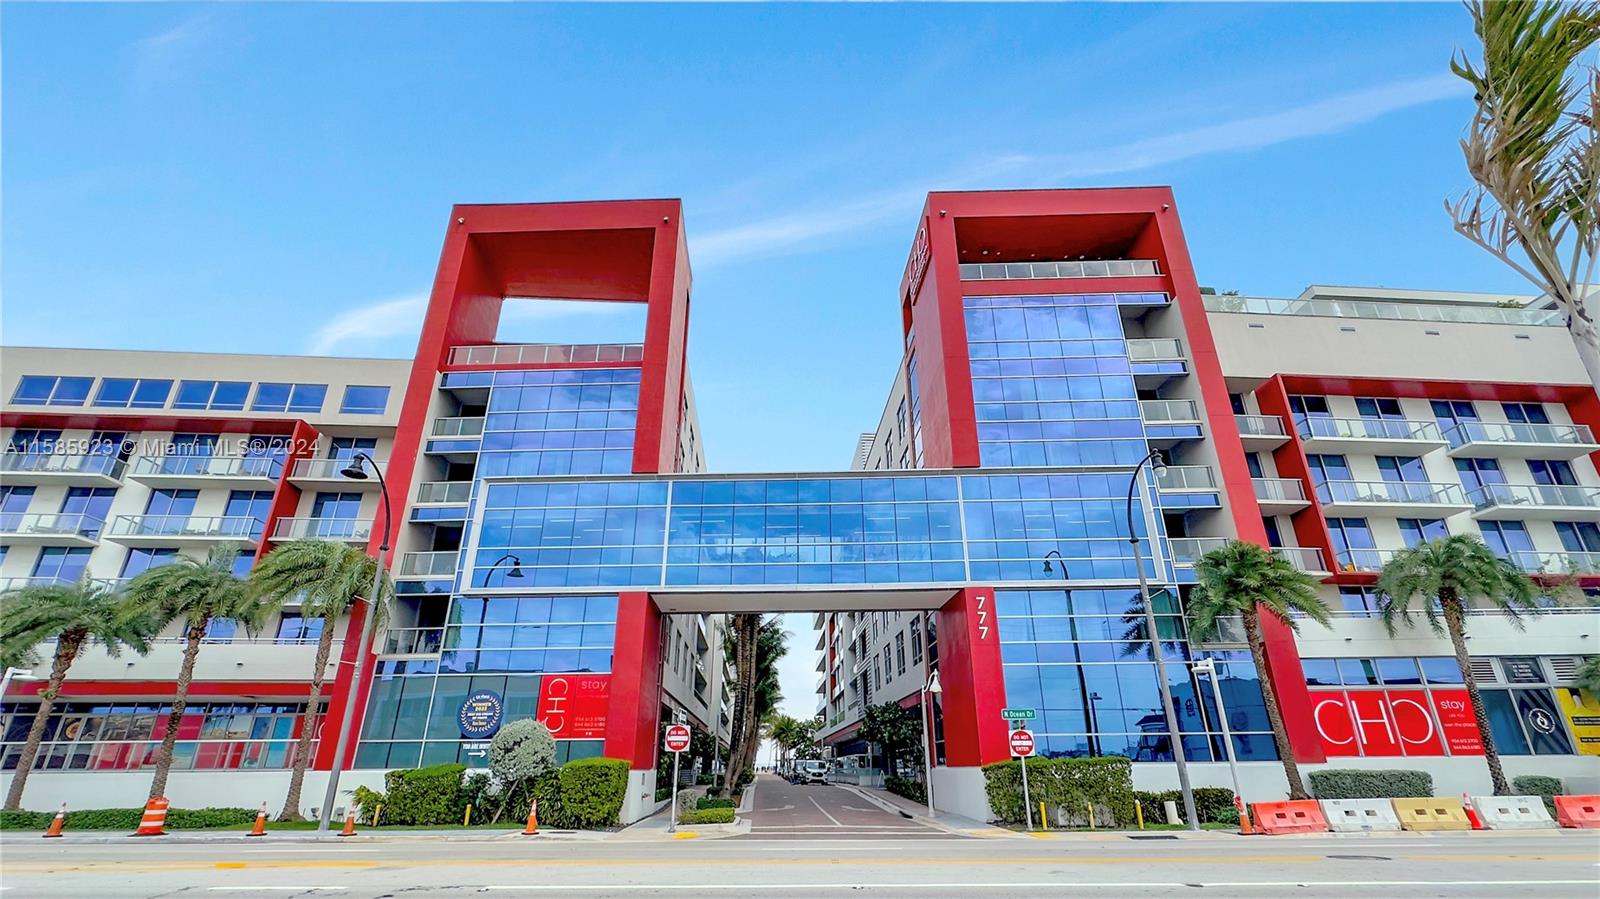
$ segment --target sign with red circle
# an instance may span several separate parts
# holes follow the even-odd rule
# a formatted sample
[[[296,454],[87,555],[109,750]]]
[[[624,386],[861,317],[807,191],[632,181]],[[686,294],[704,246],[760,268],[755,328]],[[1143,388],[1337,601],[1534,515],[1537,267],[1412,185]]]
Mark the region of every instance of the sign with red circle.
[[[675,724],[666,727],[664,743],[667,750],[675,753],[684,751],[690,746],[691,738],[691,730],[687,725]]]
[[[1035,740],[1031,731],[1024,729],[1012,730],[1009,735],[1011,754],[1016,757],[1028,757],[1034,754],[1035,748]]]

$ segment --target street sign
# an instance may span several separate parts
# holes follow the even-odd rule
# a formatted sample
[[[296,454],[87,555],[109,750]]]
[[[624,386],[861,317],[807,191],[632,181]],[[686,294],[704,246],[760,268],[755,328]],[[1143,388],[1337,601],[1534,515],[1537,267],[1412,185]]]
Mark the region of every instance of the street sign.
[[[1035,748],[1034,737],[1030,730],[1021,729],[1011,731],[1009,735],[1012,756],[1025,758],[1034,754]]]
[[[689,748],[691,740],[691,732],[689,726],[678,724],[674,724],[667,727],[665,733],[665,747],[669,752],[679,753]]]
[[[1006,708],[1002,710],[1002,717],[1007,720],[1031,720],[1036,717],[1036,713],[1034,709],[1012,708]]]

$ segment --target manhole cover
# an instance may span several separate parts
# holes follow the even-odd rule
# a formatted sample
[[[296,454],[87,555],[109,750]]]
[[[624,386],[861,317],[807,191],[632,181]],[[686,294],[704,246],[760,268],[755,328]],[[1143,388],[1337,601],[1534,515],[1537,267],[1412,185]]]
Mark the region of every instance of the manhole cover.
[[[1128,839],[1139,840],[1175,840],[1179,838],[1174,835],[1129,835]]]
[[[1370,855],[1328,855],[1327,858],[1337,860],[1374,861],[1386,861],[1393,859],[1389,857]]]

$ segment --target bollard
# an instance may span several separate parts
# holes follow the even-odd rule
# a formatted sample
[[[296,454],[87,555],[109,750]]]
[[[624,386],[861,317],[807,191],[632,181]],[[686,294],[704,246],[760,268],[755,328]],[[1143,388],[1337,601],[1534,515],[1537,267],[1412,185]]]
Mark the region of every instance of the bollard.
[[[66,803],[63,803],[46,831],[43,835],[44,838],[58,838],[62,836],[62,831],[64,826],[66,811]]]
[[[252,829],[246,836],[264,836],[266,832],[266,824],[268,812],[266,802],[262,802],[259,812]]]
[[[537,799],[535,798],[531,801],[530,811],[523,835],[537,835],[538,830],[537,817]]]
[[[355,810],[352,805],[347,811],[343,828],[338,836],[343,837],[347,837],[356,835],[355,828]]]
[[[1092,830],[1096,829],[1094,813],[1094,807],[1092,801],[1086,802],[1087,818],[1089,829]]]
[[[472,805],[468,804],[465,809],[463,821],[463,827],[465,828],[470,826],[470,822],[472,811]]]
[[[1172,800],[1164,800],[1163,805],[1167,823],[1171,825],[1176,825],[1184,823],[1178,811],[1176,802]]]
[[[384,806],[380,803],[375,806],[371,826],[376,827],[378,826],[382,811]]]
[[[1039,809],[1041,825],[1041,830],[1048,830],[1048,818],[1046,814],[1045,802],[1042,799],[1039,803]]]
[[[1145,829],[1145,824],[1142,812],[1142,806],[1140,802],[1136,800],[1134,804],[1135,811],[1138,828],[1141,831]]]

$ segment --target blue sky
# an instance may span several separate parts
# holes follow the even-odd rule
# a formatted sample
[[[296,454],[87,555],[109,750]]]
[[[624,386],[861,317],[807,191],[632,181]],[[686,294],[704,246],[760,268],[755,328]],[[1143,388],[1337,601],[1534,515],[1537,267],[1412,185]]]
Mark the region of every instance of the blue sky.
[[[5,344],[410,356],[450,204],[669,196],[684,199],[695,280],[689,351],[713,470],[803,470],[847,465],[858,433],[875,425],[900,351],[895,293],[923,193],[930,189],[1173,184],[1201,283],[1266,295],[1296,295],[1308,282],[1520,291],[1525,285],[1450,230],[1440,202],[1467,184],[1456,146],[1470,99],[1446,69],[1451,52],[1473,38],[1458,5],[799,6],[309,5],[6,5],[3,12],[3,336]],[[520,322],[521,336],[581,334],[605,322]]]

